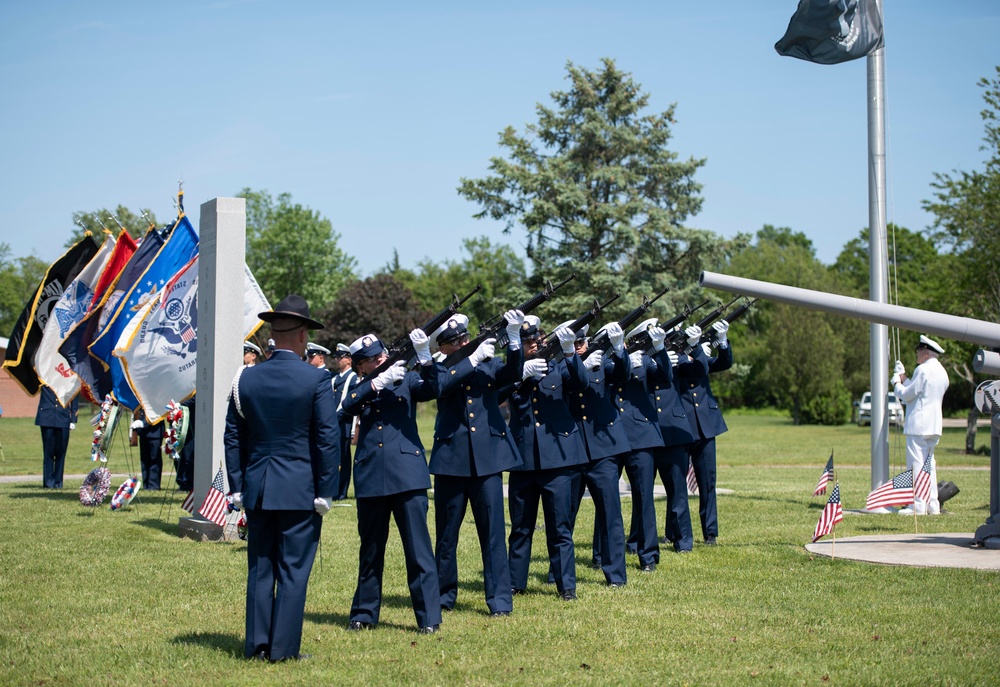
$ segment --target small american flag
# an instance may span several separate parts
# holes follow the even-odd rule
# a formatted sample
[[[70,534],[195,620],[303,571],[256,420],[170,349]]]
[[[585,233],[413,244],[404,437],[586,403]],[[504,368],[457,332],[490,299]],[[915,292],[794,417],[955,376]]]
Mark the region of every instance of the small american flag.
[[[928,453],[918,474],[915,481],[914,490],[915,498],[926,502],[930,497],[931,475],[931,463],[933,459],[933,447]]]
[[[882,507],[901,505],[909,505],[913,503],[913,474],[910,469],[897,475],[890,481],[878,487],[869,494],[866,501],[866,509],[871,510]]]
[[[843,512],[840,497],[839,483],[836,483],[827,504],[823,510],[814,532],[812,541],[815,542],[823,536],[831,533],[835,525],[843,520]]]
[[[189,324],[185,324],[181,332],[181,338],[184,343],[190,343],[196,336],[196,330],[192,328]]]
[[[828,483],[832,477],[834,468],[833,465],[833,453],[832,451],[827,463],[816,487],[813,493],[813,496],[817,496],[825,494]]]
[[[194,499],[193,490],[187,494],[181,506],[183,510],[189,513],[193,513],[194,509]]]
[[[225,527],[227,520],[227,505],[228,501],[224,492],[224,480],[222,467],[220,467],[213,480],[211,487],[208,492],[202,505],[198,513],[221,527]]]
[[[699,493],[695,472],[693,466],[693,462],[689,459],[689,467],[686,478],[687,488],[687,492],[689,496],[694,495],[698,495]]]

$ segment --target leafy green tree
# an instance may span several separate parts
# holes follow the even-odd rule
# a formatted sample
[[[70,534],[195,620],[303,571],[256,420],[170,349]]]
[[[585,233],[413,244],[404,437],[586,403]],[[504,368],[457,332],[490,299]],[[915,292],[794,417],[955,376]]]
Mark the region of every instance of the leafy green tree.
[[[631,309],[644,293],[651,294],[668,285],[675,288],[656,308],[662,316],[694,298],[701,269],[722,257],[727,244],[710,232],[684,227],[685,222],[701,209],[700,186],[693,177],[705,161],[692,158],[683,162],[669,148],[675,105],[660,113],[646,113],[650,96],[609,58],[595,72],[567,63],[568,90],[552,92],[553,107],[537,104],[538,123],[528,124],[523,134],[508,126],[498,137],[507,157],[492,157],[487,178],[460,180],[459,193],[482,208],[473,216],[504,221],[506,234],[518,226],[527,232],[526,253],[533,269],[530,289],[537,290],[545,277],[555,281],[575,272],[578,280],[539,314],[569,317],[590,307],[595,296],[603,301],[617,291],[624,296],[608,314],[609,320]]]
[[[90,211],[82,211],[74,212],[72,216],[74,227],[73,233],[64,245],[68,247],[79,241],[83,236],[85,231],[89,231],[94,239],[99,242],[103,241],[104,232],[108,231],[117,236],[122,227],[134,238],[138,238],[144,235],[152,226],[159,226],[152,210],[139,208],[138,214],[134,213],[125,206],[118,205],[113,212],[106,208]]]
[[[789,411],[795,424],[809,423],[838,424],[847,421],[850,410],[850,394],[844,382],[845,341],[841,334],[845,322],[837,316],[785,305],[759,301],[745,327],[735,326],[732,338],[739,362],[749,366],[749,371],[740,376],[744,391],[738,395],[753,405],[776,405]],[[815,257],[813,244],[803,233],[766,225],[757,234],[754,242],[734,255],[727,266],[728,272],[739,276],[770,281],[791,286],[835,292],[833,279],[824,265]]]
[[[13,258],[9,244],[0,242],[0,335],[10,336],[18,318],[25,307],[34,296],[35,292],[49,265],[33,255],[20,258]]]
[[[247,218],[247,262],[262,289],[273,304],[292,293],[300,294],[315,309],[330,304],[345,284],[355,279],[356,261],[338,246],[340,235],[333,230],[330,220],[321,217],[317,211],[292,203],[290,193],[280,194],[275,201],[267,191],[254,191],[245,187],[238,196],[246,198]]]

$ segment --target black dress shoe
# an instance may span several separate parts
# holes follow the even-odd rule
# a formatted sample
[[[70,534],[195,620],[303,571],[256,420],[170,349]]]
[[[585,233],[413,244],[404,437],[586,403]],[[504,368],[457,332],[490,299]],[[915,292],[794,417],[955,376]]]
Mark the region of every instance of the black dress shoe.
[[[626,583],[617,583],[611,582],[613,583],[608,583],[607,586],[610,589],[619,589],[624,587]]]
[[[646,564],[641,567],[641,572],[648,573],[654,572],[656,569],[656,563],[649,563],[651,564]]]
[[[713,546],[717,544],[716,537],[711,535],[705,538],[705,544]]]
[[[511,615],[511,611],[497,611],[489,613],[489,617],[493,618],[506,617]]]
[[[441,609],[443,613],[450,613],[454,610],[452,609],[454,608],[446,606],[442,605]]]
[[[526,589],[512,588],[512,594],[513,596],[522,595],[526,594]]]
[[[419,634],[429,635],[430,634],[434,634],[438,632],[440,628],[440,626],[436,624],[434,625],[427,626],[419,628]]]
[[[560,593],[560,598],[564,601],[576,601],[577,597],[574,590],[568,590]]]
[[[254,661],[268,661],[269,659],[268,650],[264,648],[258,648],[251,656],[247,657],[247,660]]]
[[[350,631],[354,631],[373,630],[375,627],[374,623],[367,622],[354,620],[350,622],[347,629]]]

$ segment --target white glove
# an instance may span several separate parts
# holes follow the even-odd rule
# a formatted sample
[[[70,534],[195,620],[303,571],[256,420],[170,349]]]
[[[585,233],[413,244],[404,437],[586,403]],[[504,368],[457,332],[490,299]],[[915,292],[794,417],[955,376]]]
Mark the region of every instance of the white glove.
[[[572,356],[575,351],[574,343],[576,338],[575,332],[567,326],[556,328],[555,334],[560,343],[563,354],[567,357]]]
[[[600,368],[603,363],[603,351],[597,350],[590,354],[584,361],[584,366],[588,369],[595,370]]]
[[[376,391],[380,391],[388,386],[398,383],[406,376],[405,361],[398,361],[389,368],[375,377],[372,381],[372,385]]]
[[[424,365],[432,362],[430,350],[430,343],[428,335],[421,328],[417,328],[410,332],[409,337],[416,353],[419,364]]]
[[[695,325],[685,329],[685,334],[687,338],[687,343],[691,346],[696,346],[700,341],[702,333],[701,328]]]
[[[321,516],[325,515],[330,510],[332,501],[332,497],[323,498],[323,497],[314,498],[314,510]]]
[[[540,381],[548,372],[548,363],[543,359],[533,359],[525,362],[523,366],[523,379],[526,380],[530,377]]]
[[[643,366],[643,351],[636,351],[628,355],[630,359],[633,368],[638,368]]]
[[[517,350],[521,348],[520,334],[520,330],[524,320],[524,315],[522,311],[518,310],[509,310],[503,315],[507,323],[506,330],[509,339],[508,350]]]
[[[495,347],[496,339],[492,338],[488,338],[481,343],[469,358],[473,367],[475,367],[482,362],[491,359],[495,356]]]
[[[131,424],[131,429],[136,430],[142,429],[144,423],[140,420],[134,420]]]
[[[899,374],[894,374],[891,378],[890,382],[892,386],[894,386],[901,383],[901,379]]]
[[[659,351],[663,350],[666,333],[660,326],[654,326],[648,330],[653,349]]]
[[[614,351],[620,355],[624,352],[624,335],[623,331],[618,323],[612,323],[607,326],[606,331],[610,342]]]
[[[667,352],[667,353],[671,366],[676,366],[679,361],[679,355],[675,351],[671,350]]]
[[[69,429],[71,430],[75,430],[76,426],[76,424],[74,423],[70,423],[69,425]]]
[[[242,492],[236,492],[231,495],[231,502],[234,509],[238,511],[243,509]]]
[[[895,363],[894,370],[895,375],[901,376],[907,373],[905,367],[901,361],[897,360]]]
[[[727,333],[730,326],[729,322],[725,320],[721,320],[716,322],[712,325],[714,330],[716,331],[716,337],[720,348],[726,348],[727,344]]]

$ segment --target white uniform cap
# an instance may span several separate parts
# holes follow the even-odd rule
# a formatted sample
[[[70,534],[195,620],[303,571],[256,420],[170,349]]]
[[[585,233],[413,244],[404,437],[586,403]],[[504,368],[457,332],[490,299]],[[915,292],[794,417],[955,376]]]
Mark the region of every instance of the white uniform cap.
[[[936,352],[939,354],[944,354],[944,350],[938,343],[921,334],[917,348],[924,347]]]
[[[641,323],[628,333],[625,339],[631,339],[636,336],[645,331],[649,328],[658,325],[658,320],[654,317],[646,320]]]

